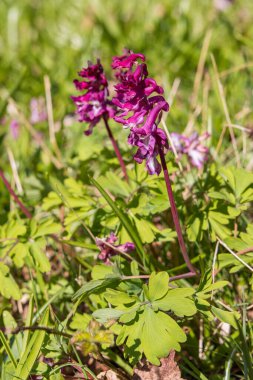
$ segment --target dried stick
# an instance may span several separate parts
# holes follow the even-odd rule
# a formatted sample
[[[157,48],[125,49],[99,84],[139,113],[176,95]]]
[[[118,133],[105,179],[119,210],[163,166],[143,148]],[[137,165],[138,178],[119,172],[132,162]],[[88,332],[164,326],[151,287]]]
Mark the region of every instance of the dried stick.
[[[51,143],[59,160],[61,161],[61,153],[57,144],[57,141],[55,135],[55,127],[53,113],[52,97],[51,92],[51,83],[49,78],[46,74],[46,76],[44,76],[44,83],[46,100],[46,104],[48,120],[49,130],[50,143]]]
[[[194,81],[193,93],[192,98],[192,109],[196,108],[198,95],[202,77],[203,77],[205,63],[210,43],[212,34],[212,30],[208,30],[205,36],[203,43],[202,49],[201,51],[199,60],[197,70]]]
[[[19,194],[22,194],[23,192],[23,190],[22,185],[18,174],[17,165],[12,151],[8,146],[7,148],[7,152],[8,156],[12,171],[16,187]]]
[[[252,273],[253,271],[253,267],[252,267],[243,260],[238,256],[238,252],[237,254],[228,247],[227,244],[220,239],[218,238],[219,243],[225,248],[226,248],[228,252],[229,252],[242,264],[248,268]]]

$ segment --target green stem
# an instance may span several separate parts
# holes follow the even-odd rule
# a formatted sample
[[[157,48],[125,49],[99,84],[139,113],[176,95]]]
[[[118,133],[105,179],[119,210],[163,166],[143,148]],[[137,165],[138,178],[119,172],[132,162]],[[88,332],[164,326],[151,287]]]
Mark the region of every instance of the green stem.
[[[134,374],[132,367],[125,362],[122,358],[111,350],[109,349],[107,349],[106,352],[111,360],[114,362],[125,371],[125,372],[131,376],[133,376],[133,372]]]

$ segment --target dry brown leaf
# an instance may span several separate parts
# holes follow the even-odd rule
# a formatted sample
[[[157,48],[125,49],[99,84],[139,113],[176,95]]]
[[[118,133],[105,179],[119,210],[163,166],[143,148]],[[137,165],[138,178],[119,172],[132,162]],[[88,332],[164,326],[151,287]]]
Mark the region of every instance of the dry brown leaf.
[[[142,368],[139,368],[135,369],[135,373],[133,377],[133,380],[185,380],[181,377],[181,373],[176,361],[174,359],[175,355],[175,351],[171,351],[170,355],[166,358],[161,359],[161,364],[160,366],[156,366],[149,364],[146,363]]]

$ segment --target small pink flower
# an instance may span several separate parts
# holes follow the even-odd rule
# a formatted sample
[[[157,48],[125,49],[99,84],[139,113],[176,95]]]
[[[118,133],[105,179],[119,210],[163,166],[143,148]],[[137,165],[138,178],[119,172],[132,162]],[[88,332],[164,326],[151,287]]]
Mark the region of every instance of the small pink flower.
[[[225,11],[231,6],[234,1],[235,0],[214,0],[214,5],[217,10],[221,11]]]
[[[96,238],[96,245],[98,246],[100,250],[100,255],[99,253],[98,258],[104,262],[105,264],[109,265],[111,264],[110,259],[111,257],[116,255],[120,253],[116,251],[119,250],[128,253],[134,250],[135,246],[132,242],[128,242],[124,244],[120,245],[115,245],[115,242],[118,240],[115,234],[111,232],[109,237],[103,238],[104,239],[98,238]],[[114,250],[111,246],[113,246],[118,250]],[[108,245],[105,243],[109,243],[110,245]]]
[[[30,120],[31,124],[36,124],[44,121],[47,120],[47,113],[46,108],[45,101],[43,97],[38,97],[40,98],[32,98],[30,102],[30,112],[31,112],[30,116]]]
[[[14,120],[11,120],[10,124],[10,128],[11,134],[14,140],[18,139],[20,132],[20,125],[17,120],[13,119]]]
[[[171,138],[179,157],[183,154],[187,155],[191,164],[199,169],[203,167],[205,162],[208,160],[209,151],[208,147],[204,146],[202,142],[209,138],[209,134],[205,133],[200,136],[195,131],[191,136],[187,137],[183,135],[176,133],[171,133]]]
[[[209,137],[208,133],[202,134],[204,135],[199,136],[197,132],[195,132],[187,139],[184,151],[188,156],[192,165],[198,168],[202,168],[207,160],[208,159],[209,151],[208,147],[205,146],[201,144],[201,143]]]

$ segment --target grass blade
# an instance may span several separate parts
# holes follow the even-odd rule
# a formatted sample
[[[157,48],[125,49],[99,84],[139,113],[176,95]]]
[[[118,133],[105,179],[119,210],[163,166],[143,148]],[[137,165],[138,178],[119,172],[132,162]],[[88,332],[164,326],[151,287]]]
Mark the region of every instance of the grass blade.
[[[21,358],[16,369],[15,375],[14,378],[17,378],[21,380],[27,380],[28,376],[29,376],[38,356],[40,352],[45,336],[46,332],[42,330],[39,330],[34,332],[26,348],[24,353]],[[41,325],[46,327],[47,325],[48,327],[49,314],[49,310],[47,309],[41,321]]]
[[[37,312],[34,316],[32,320],[32,324],[34,324],[36,321],[43,313],[51,303],[55,301],[58,297],[64,293],[66,289],[64,288],[63,288],[58,291],[42,306]]]
[[[30,299],[26,321],[25,326],[27,327],[32,325],[33,312],[34,306],[34,299],[33,294]],[[20,356],[21,358],[24,353],[30,338],[31,332],[30,330],[25,330],[24,333],[22,345],[23,346],[21,355]]]
[[[227,362],[225,367],[225,371],[224,380],[230,380],[231,376],[231,369],[233,361],[233,358],[237,350],[236,346],[232,351]]]
[[[194,364],[184,356],[182,356],[182,360],[185,361],[186,364],[190,367],[194,374],[195,376],[196,374],[196,379],[203,380],[208,380],[208,379]]]
[[[17,367],[17,363],[15,358],[14,357],[8,342],[5,337],[2,331],[0,329],[0,340],[2,343],[5,349],[5,350],[7,353],[15,368]]]
[[[244,369],[245,380],[250,379],[248,380],[253,380],[253,377],[252,356],[245,337],[243,330],[239,322],[237,320],[237,326],[239,333],[240,340],[241,346],[240,348],[242,352],[243,357]]]

